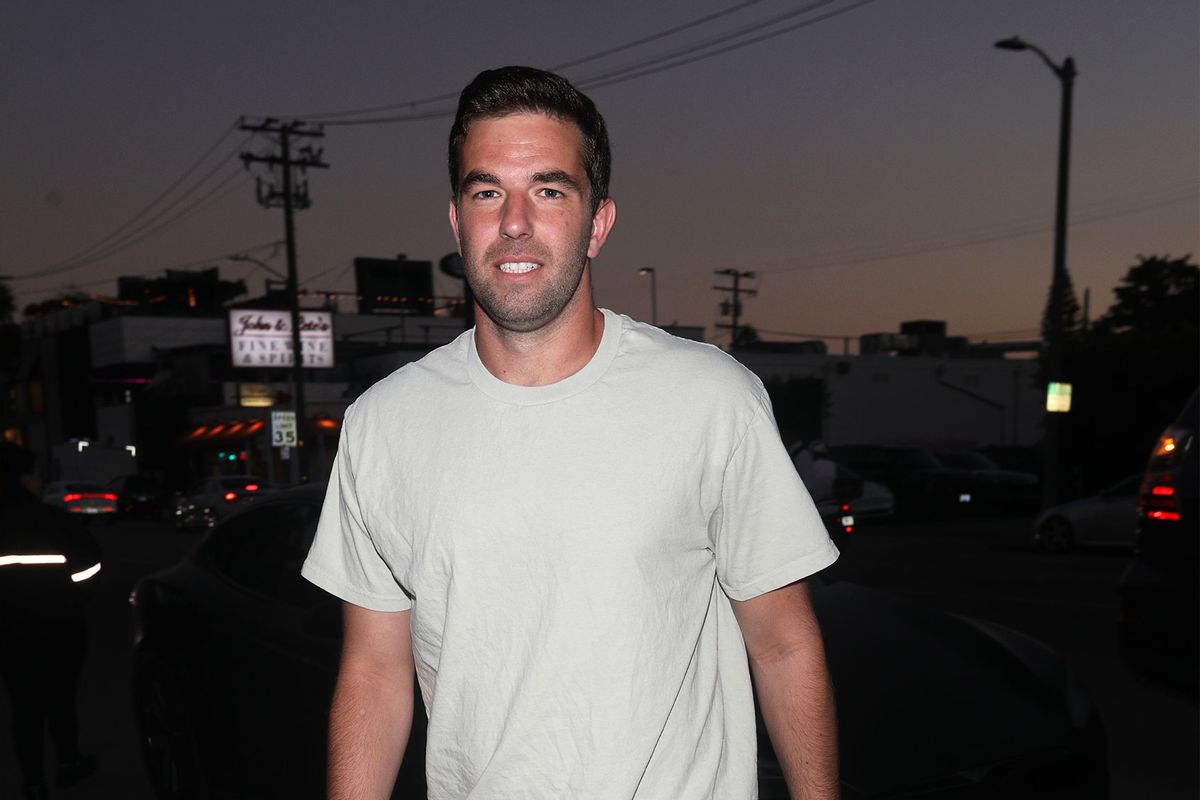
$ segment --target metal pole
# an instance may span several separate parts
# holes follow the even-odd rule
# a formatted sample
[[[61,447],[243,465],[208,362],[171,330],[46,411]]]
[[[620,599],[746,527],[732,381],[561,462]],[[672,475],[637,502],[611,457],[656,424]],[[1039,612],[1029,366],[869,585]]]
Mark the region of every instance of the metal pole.
[[[656,284],[656,273],[653,269],[650,271],[651,283],[651,292],[652,314],[652,324],[658,326],[657,313]]]
[[[1047,378],[1048,382],[1061,382],[1063,378],[1063,315],[1066,296],[1066,251],[1068,196],[1073,84],[1076,73],[1073,59],[1068,57],[1061,66],[1053,69],[1062,86],[1056,201],[1055,232],[1051,294],[1051,315],[1048,333]],[[1061,412],[1046,413],[1045,450],[1045,474],[1043,478],[1042,504],[1045,509],[1057,504],[1060,496],[1061,474]]]
[[[289,134],[291,126],[284,124],[280,129],[281,138],[283,201],[284,206],[288,296],[291,315],[293,409],[296,417],[297,435],[297,445],[293,450],[290,461],[290,482],[298,485],[303,474],[303,449],[302,444],[305,434],[305,405],[303,359],[301,339],[297,260],[295,244],[292,175]]]
[[[651,283],[651,298],[652,324],[657,326],[657,311],[656,288],[656,270],[652,267],[639,268],[639,275],[644,276],[649,276]]]

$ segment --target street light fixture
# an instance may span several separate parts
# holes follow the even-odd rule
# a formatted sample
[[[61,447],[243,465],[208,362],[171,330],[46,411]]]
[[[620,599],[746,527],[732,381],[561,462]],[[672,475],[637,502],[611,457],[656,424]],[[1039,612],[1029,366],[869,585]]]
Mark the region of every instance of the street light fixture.
[[[1046,382],[1056,384],[1062,381],[1063,317],[1067,288],[1067,273],[1065,264],[1069,162],[1073,84],[1077,73],[1073,59],[1068,57],[1058,65],[1040,48],[1014,36],[996,42],[994,46],[999,49],[1017,52],[1029,50],[1035,52],[1059,80],[1062,86],[1053,267],[1052,280],[1048,308]],[[1045,418],[1044,469],[1042,501],[1045,508],[1057,504],[1060,475],[1060,417],[1058,412],[1047,411]]]
[[[650,280],[651,288],[652,324],[657,326],[657,311],[656,288],[656,273],[654,267],[646,267],[639,269],[638,274],[642,276],[650,275]]]

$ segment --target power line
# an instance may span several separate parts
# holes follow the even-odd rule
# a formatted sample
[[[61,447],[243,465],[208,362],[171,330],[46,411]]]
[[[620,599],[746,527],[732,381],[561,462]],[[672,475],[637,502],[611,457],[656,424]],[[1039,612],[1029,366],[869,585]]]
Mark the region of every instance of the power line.
[[[596,53],[552,66],[550,70],[556,72],[603,58],[664,39],[690,29],[743,10],[763,0],[748,0],[746,2],[712,13],[630,42],[603,50]]]
[[[27,277],[35,277],[39,274],[51,274],[60,267],[73,263],[89,256],[99,249],[112,246],[112,240],[117,239],[174,191],[214,153],[237,128],[232,126],[223,131],[216,141],[211,145],[159,194],[151,200],[131,217],[112,231],[72,255],[29,273]],[[212,175],[212,170],[184,193],[183,197],[187,196]],[[218,163],[217,168],[232,157],[232,153]],[[178,199],[168,209],[178,203]]]
[[[809,19],[732,44],[705,52],[706,49],[740,37],[827,4],[830,0],[823,0],[767,22],[754,25],[737,32],[721,36],[702,44],[667,55],[655,57],[637,64],[618,69],[606,74],[579,81],[579,87],[585,89],[594,89],[648,76],[738,50],[833,18],[873,3],[878,0],[863,0]]]
[[[167,207],[109,248],[84,259],[65,264],[55,268],[49,268],[11,277],[12,282],[60,274],[92,265],[133,247],[143,242],[214,201],[221,199],[240,187],[234,186],[226,191],[221,191],[242,176],[241,169],[235,167],[224,179],[177,213],[156,225],[153,224],[161,215],[175,206],[178,201]]]
[[[210,256],[183,263],[136,272],[121,277],[143,277],[173,270],[184,270],[200,266],[210,265],[214,262],[229,258],[230,256],[254,252],[268,248],[277,248],[281,242],[273,241],[244,248],[228,253]],[[27,296],[50,293],[63,289],[61,284],[52,287],[48,286],[27,289],[22,293]],[[75,284],[76,288],[84,288],[108,283],[117,279],[111,277]]]
[[[828,260],[771,269],[760,269],[765,274],[781,274],[834,267],[853,266],[969,247],[1032,235],[1048,230],[1053,226],[1042,224],[1016,226],[1004,232],[971,235],[934,244],[903,247],[887,252],[869,255],[842,257]],[[1187,196],[1171,198],[1141,205],[1123,210],[1084,216],[1071,221],[1071,226],[1080,226],[1196,200],[1194,193]]]
[[[594,89],[644,77],[734,51],[841,15],[878,1],[874,0],[862,0],[843,7],[746,40],[715,49],[711,48],[829,4],[837,0],[817,0],[800,9],[715,37],[697,45],[692,45],[665,55],[652,56],[637,63],[573,81],[581,89]],[[312,118],[321,119],[324,125],[341,127],[421,121],[454,115],[453,107],[429,111],[359,119],[341,119],[334,115],[307,115]],[[397,103],[375,108],[382,111],[456,99],[459,93],[448,93],[405,103]],[[343,115],[348,117],[372,112],[365,109]]]
[[[551,71],[558,72],[663,39],[722,17],[735,13],[763,1],[761,0],[747,0],[747,1],[723,10],[706,15],[638,39],[549,67]],[[381,105],[336,111],[301,114],[296,116],[307,119],[316,120],[355,116],[371,113],[378,113],[405,108],[412,108],[432,103],[458,99],[460,92],[455,91],[411,100]],[[438,117],[445,112],[438,111]]]

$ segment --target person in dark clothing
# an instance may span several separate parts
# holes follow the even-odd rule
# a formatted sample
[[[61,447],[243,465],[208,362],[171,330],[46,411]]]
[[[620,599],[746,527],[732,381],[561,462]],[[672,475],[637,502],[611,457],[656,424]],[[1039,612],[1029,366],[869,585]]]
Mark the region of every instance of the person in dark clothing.
[[[78,746],[77,691],[86,649],[85,599],[100,568],[100,549],[88,530],[67,513],[40,502],[41,483],[32,453],[11,443],[0,443],[0,614],[0,676],[7,687],[12,715],[11,726],[26,797],[36,800],[47,796],[43,746],[45,727],[49,728],[58,759],[57,785],[70,787],[96,770],[96,759],[81,753]]]

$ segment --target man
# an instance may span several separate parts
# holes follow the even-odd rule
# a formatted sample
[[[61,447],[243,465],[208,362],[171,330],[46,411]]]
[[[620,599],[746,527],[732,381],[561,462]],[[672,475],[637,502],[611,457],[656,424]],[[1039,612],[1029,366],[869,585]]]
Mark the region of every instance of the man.
[[[557,76],[524,67],[482,72],[463,92],[450,138],[450,221],[477,305],[476,329],[374,385],[347,410],[337,461],[305,576],[345,600],[343,656],[331,714],[330,797],[387,798],[410,731],[414,666],[428,715],[427,776],[430,798],[742,799],[756,796],[756,735],[750,677],[753,672],[766,722],[794,798],[837,796],[834,714],[820,636],[802,579],[830,564],[838,556],[778,437],[762,384],[726,354],[593,306],[590,267],[615,223],[616,208],[608,193],[609,149],[604,123],[591,101]]]
[[[7,686],[12,712],[11,726],[26,797],[35,800],[46,797],[44,739],[48,727],[58,758],[57,778],[59,786],[72,786],[96,770],[96,760],[81,753],[78,746],[77,691],[86,648],[86,625],[82,602],[100,565],[99,548],[86,529],[67,514],[40,502],[41,481],[32,452],[6,441],[0,444],[0,603],[0,677]]]

